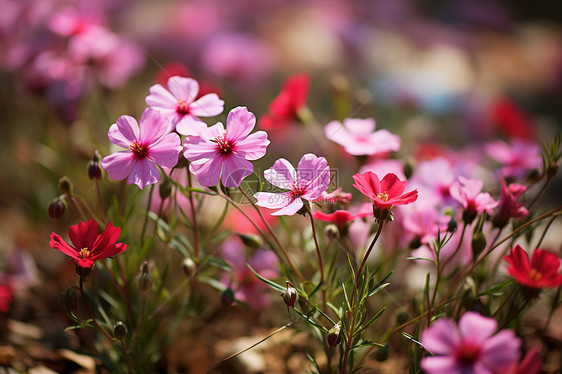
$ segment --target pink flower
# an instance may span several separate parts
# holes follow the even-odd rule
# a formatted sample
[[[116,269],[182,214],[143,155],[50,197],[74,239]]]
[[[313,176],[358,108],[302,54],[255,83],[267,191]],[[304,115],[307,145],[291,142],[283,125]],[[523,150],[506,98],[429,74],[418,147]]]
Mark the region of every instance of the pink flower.
[[[68,233],[73,246],[67,243],[57,234],[53,232],[51,236],[50,246],[73,258],[78,266],[84,268],[89,268],[94,265],[95,261],[117,255],[125,251],[127,246],[122,243],[116,243],[120,235],[121,229],[113,226],[111,221],[101,234],[98,234],[98,225],[94,219],[87,222],[81,222],[77,225],[70,226]]]
[[[244,107],[236,107],[228,114],[226,127],[226,131],[221,122],[203,130],[197,135],[187,136],[184,142],[184,157],[191,162],[189,168],[202,186],[215,186],[218,182],[222,172],[222,183],[227,187],[235,187],[240,186],[242,180],[253,172],[253,164],[247,160],[257,160],[265,155],[267,147],[270,143],[265,132],[261,130],[251,135],[250,133],[255,126],[256,121],[255,116]]]
[[[137,184],[142,190],[148,184],[154,184],[159,181],[160,175],[157,165],[161,167],[167,175],[177,163],[179,153],[182,149],[179,136],[175,133],[167,133],[168,121],[159,114],[155,109],[146,108],[140,119],[140,128],[134,118],[126,115],[122,116],[110,127],[108,135],[110,142],[127,149],[116,152],[102,159],[102,166],[107,172],[110,179],[121,180],[128,177],[127,184]]]
[[[271,303],[268,297],[268,286],[253,274],[246,264],[248,264],[259,274],[266,278],[274,278],[279,275],[278,266],[278,260],[274,253],[269,250],[263,249],[259,249],[254,252],[253,256],[246,260],[243,246],[240,240],[232,239],[224,243],[222,249],[222,254],[225,261],[231,265],[233,269],[232,273],[222,279],[222,282],[233,289],[235,298],[247,304],[253,309],[261,309],[270,305]]]
[[[509,255],[503,257],[508,264],[507,271],[517,282],[524,286],[538,289],[543,288],[553,288],[562,286],[562,276],[559,272],[561,261],[556,254],[540,248],[534,250],[530,260],[527,253],[517,244],[511,251]]]
[[[508,186],[503,178],[501,180],[501,194],[498,211],[493,220],[494,226],[501,228],[505,226],[510,218],[523,219],[529,214],[528,210],[524,207],[522,203],[518,203],[517,201],[522,194],[526,191],[527,187],[523,185],[513,183]]]
[[[460,176],[450,185],[450,193],[452,197],[462,205],[464,209],[463,216],[463,220],[467,223],[471,223],[477,215],[485,211],[491,215],[493,210],[499,203],[494,200],[488,193],[481,193],[483,182],[480,180],[474,179],[470,179]]]
[[[399,151],[401,145],[400,138],[386,130],[374,131],[376,126],[374,119],[370,118],[364,119],[349,118],[344,120],[343,125],[338,121],[333,121],[327,124],[324,130],[327,138],[343,146],[346,152],[352,155],[366,155],[385,154],[391,151]]]
[[[453,320],[445,318],[440,319],[422,333],[421,342],[433,356],[423,358],[421,362],[422,369],[428,374],[492,374],[518,361],[520,356],[519,349],[521,342],[511,330],[502,330],[494,335],[497,328],[497,323],[494,319],[485,317],[473,312],[466,312],[461,318],[457,326]]]
[[[396,175],[391,173],[386,175],[380,182],[378,177],[375,173],[368,171],[368,172],[352,175],[355,182],[353,186],[370,199],[375,207],[384,210],[390,210],[395,205],[404,205],[412,203],[418,198],[418,189],[404,193],[407,182],[399,179]]]
[[[171,126],[170,131],[176,131],[184,135],[194,135],[207,128],[206,124],[198,118],[215,116],[223,112],[224,101],[219,99],[218,95],[213,93],[205,95],[198,99],[196,99],[199,92],[199,85],[197,81],[191,78],[177,76],[173,76],[168,79],[167,85],[168,89],[159,84],[153,85],[150,89],[150,95],[145,98],[146,104],[159,111],[162,115],[170,120]]]
[[[509,177],[517,179],[526,177],[529,172],[541,168],[542,162],[539,145],[533,142],[518,140],[514,140],[511,145],[499,140],[486,145],[485,150],[489,157],[503,165],[500,171],[502,176],[507,178]]]
[[[301,159],[296,170],[287,160],[282,158],[277,160],[271,168],[267,169],[264,173],[264,177],[273,185],[282,189],[288,189],[288,192],[279,193],[259,192],[253,195],[257,200],[257,205],[271,209],[280,209],[271,215],[292,215],[298,212],[304,205],[304,201],[312,201],[320,197],[330,184],[330,170],[325,157],[318,157],[313,154],[305,154]]]

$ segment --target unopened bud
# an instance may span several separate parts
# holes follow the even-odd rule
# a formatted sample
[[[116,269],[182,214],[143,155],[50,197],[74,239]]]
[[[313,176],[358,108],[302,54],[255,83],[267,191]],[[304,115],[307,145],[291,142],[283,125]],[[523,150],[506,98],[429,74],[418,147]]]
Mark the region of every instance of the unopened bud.
[[[163,181],[159,184],[159,195],[161,199],[161,200],[165,200],[167,198],[171,195],[172,187],[172,185],[170,181],[170,178],[166,177],[165,177]]]
[[[298,297],[298,293],[296,289],[292,283],[288,281],[286,281],[287,287],[287,289],[282,295],[284,303],[289,307],[294,307]]]
[[[67,314],[71,314],[77,311],[79,307],[79,303],[80,295],[78,289],[75,287],[70,287],[60,294],[60,301],[61,305]]]
[[[63,193],[70,195],[72,195],[72,185],[69,179],[65,176],[64,176],[59,179],[59,190]]]
[[[225,306],[231,305],[234,301],[235,299],[233,290],[229,287],[222,292],[221,297],[221,303]]]
[[[410,318],[410,314],[407,310],[405,310],[401,312],[396,316],[397,325],[401,325],[407,322]]]
[[[148,263],[145,261],[142,266],[142,271],[138,278],[138,288],[141,293],[145,294],[149,292],[152,288],[153,286],[154,280],[149,270]]]
[[[252,234],[244,234],[238,233],[237,235],[242,241],[245,245],[251,248],[259,248],[263,246],[263,241],[258,235]]]
[[[119,340],[122,340],[126,337],[127,333],[127,329],[125,325],[122,321],[119,321],[114,325],[113,329],[113,333],[115,337]]]
[[[195,273],[197,268],[195,263],[191,258],[187,257],[183,260],[183,261],[181,266],[184,273],[187,277],[192,277]]]
[[[414,166],[411,160],[408,160],[404,165],[403,172],[406,179],[409,179],[413,174],[414,170]]]
[[[452,216],[447,225],[447,231],[450,233],[452,233],[456,231],[458,226],[456,221],[454,217]]]
[[[340,236],[340,232],[338,227],[334,224],[329,224],[325,227],[324,232],[327,238],[331,240],[335,240],[339,238]]]
[[[341,327],[341,323],[339,322],[333,326],[329,331],[327,337],[327,342],[329,347],[332,348],[339,344],[341,340],[341,333],[340,335]]]
[[[56,219],[61,219],[64,214],[66,210],[66,203],[64,199],[60,197],[57,198],[52,200],[49,205],[48,209],[48,213],[51,218]]]
[[[473,236],[471,244],[472,250],[473,259],[477,259],[478,257],[486,247],[487,241],[486,237],[483,232],[480,231]]]
[[[383,346],[385,347],[380,347],[377,351],[375,357],[376,360],[380,362],[383,362],[387,360],[389,355],[389,350],[390,350],[388,345]]]
[[[90,180],[92,180],[97,179],[97,180],[101,179],[102,173],[102,171],[100,163],[100,157],[99,153],[96,149],[91,160],[89,161],[88,166],[88,176]]]

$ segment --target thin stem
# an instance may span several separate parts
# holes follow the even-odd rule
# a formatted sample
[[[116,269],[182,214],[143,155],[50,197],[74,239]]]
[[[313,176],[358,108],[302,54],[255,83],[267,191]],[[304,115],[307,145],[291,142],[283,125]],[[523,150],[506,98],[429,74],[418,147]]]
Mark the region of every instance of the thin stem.
[[[190,171],[189,173],[189,168],[187,168],[189,193],[188,196],[190,204],[191,215],[193,232],[194,250],[194,255],[197,268],[199,265],[200,246],[199,245],[199,232],[197,221],[194,201],[193,197],[192,184],[192,179]]]
[[[72,204],[75,208],[79,214],[83,221],[88,221],[88,217],[87,217],[82,209],[78,204],[75,199],[73,195],[70,195],[68,196]]]
[[[547,224],[538,242],[535,247],[535,248],[539,248],[541,245],[545,237],[547,232],[554,221],[555,221],[556,217],[557,216],[555,216],[551,218]]]
[[[295,273],[302,283],[306,280],[302,274],[294,264],[291,259],[284,247],[281,243],[269,224],[265,219],[260,209],[256,206],[254,201],[250,199],[241,187],[237,187],[242,194],[252,205],[259,215],[262,221],[272,236],[277,245],[282,252],[291,268]]]
[[[129,374],[132,374],[132,368],[130,360],[128,354],[128,348],[125,340],[124,338],[120,340],[123,350],[126,363],[127,367],[127,370]]]
[[[134,316],[132,309],[132,304],[130,292],[130,286],[129,279],[126,274],[125,269],[123,265],[119,256],[115,256],[115,260],[119,270],[123,282],[123,286],[122,288],[123,292],[123,296],[125,300],[126,310],[133,327],[136,328],[136,324]]]
[[[104,227],[106,226],[105,222],[100,219],[93,211],[86,202],[86,201],[79,196],[74,194],[73,193],[72,198],[76,198],[77,202],[86,210],[87,214],[97,222],[100,226]]]
[[[321,277],[322,291],[323,304],[324,312],[326,312],[326,304],[327,300],[325,284],[325,278],[323,265],[321,253],[316,234],[315,223],[312,215],[309,209],[308,213],[311,223],[313,236],[317,253],[320,272]]]
[[[145,235],[148,222],[149,214],[151,208],[152,200],[154,189],[155,184],[152,184],[149,192],[149,196],[144,220],[142,229],[141,234],[141,248],[145,247],[144,246]]]
[[[99,325],[88,304],[88,300],[85,294],[83,286],[84,280],[84,276],[80,275],[79,288],[87,314],[88,314],[99,331],[103,333],[110,341],[113,341],[113,337],[103,328]]]
[[[515,285],[510,291],[508,295],[506,296],[501,304],[497,309],[491,316],[493,319],[505,305],[510,297],[514,294],[515,290],[519,288],[518,285]]]
[[[462,230],[460,239],[456,249],[455,250],[452,255],[448,258],[445,261],[442,266],[442,269],[446,269],[445,268],[450,262],[458,253],[463,243],[464,236],[466,232],[467,224],[465,223],[463,223],[463,228]]]
[[[99,183],[99,181],[96,177],[95,179],[96,193],[98,201],[98,206],[100,214],[101,217],[104,223],[108,223],[108,219],[106,215],[105,214],[103,206],[103,202],[101,197],[101,193]]]

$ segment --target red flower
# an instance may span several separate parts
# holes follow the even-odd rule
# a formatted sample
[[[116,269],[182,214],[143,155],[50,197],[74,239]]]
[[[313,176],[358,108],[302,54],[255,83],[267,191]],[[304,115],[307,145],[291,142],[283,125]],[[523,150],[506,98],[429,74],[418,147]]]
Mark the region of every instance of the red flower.
[[[383,210],[390,210],[395,205],[405,205],[413,202],[417,199],[418,195],[417,189],[404,193],[407,182],[399,179],[395,174],[391,173],[387,174],[380,182],[378,176],[369,170],[368,172],[352,175],[356,184],[352,185],[372,200],[374,207]]]
[[[69,236],[74,246],[70,245],[63,240],[60,235],[53,232],[51,236],[50,246],[73,258],[78,266],[85,268],[89,268],[93,265],[95,261],[122,253],[126,250],[126,244],[120,243],[116,243],[122,229],[113,226],[111,221],[103,233],[98,234],[98,226],[95,220],[91,220],[87,222],[81,222],[77,225],[74,225],[69,228]]]
[[[500,371],[500,374],[539,374],[542,367],[542,363],[540,353],[537,348],[533,348],[528,351],[524,358],[519,363],[510,365],[509,367]]]
[[[278,129],[284,127],[290,123],[298,120],[298,112],[306,106],[306,101],[308,94],[310,82],[310,77],[305,73],[290,76],[283,84],[281,92],[271,103],[269,109],[269,113],[263,116],[260,120],[260,126],[265,129]]]
[[[340,230],[344,228],[355,218],[364,215],[354,215],[349,212],[345,210],[337,210],[334,212],[329,214],[319,211],[313,212],[313,216],[315,219],[335,224]]]
[[[524,286],[534,288],[552,288],[562,286],[562,274],[558,273],[560,267],[561,261],[556,254],[542,249],[536,249],[532,254],[530,262],[527,253],[518,245],[512,248],[510,254],[503,258],[509,265],[507,269],[508,273],[519,283]]]
[[[534,131],[533,126],[530,120],[527,116],[513,101],[508,98],[499,98],[492,104],[491,113],[493,123],[506,134],[512,138],[528,139],[533,138]]]

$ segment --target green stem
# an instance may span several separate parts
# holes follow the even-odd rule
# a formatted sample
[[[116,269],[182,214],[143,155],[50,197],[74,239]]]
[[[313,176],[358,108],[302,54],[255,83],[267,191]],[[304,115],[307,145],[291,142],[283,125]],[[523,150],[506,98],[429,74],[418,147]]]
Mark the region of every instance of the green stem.
[[[189,168],[187,168],[189,193],[188,196],[190,204],[190,208],[192,217],[193,238],[194,244],[194,254],[196,266],[198,269],[199,263],[200,250],[199,241],[199,232],[196,214],[194,201],[192,187],[193,189],[192,183],[192,179],[190,171],[189,173]]]
[[[142,229],[141,234],[141,250],[144,246],[144,243],[146,230],[148,222],[149,214],[151,208],[152,200],[154,189],[155,184],[152,184],[149,192],[149,196],[144,220]]]
[[[88,314],[99,331],[103,333],[103,335],[111,341],[113,341],[113,339],[111,335],[103,328],[99,325],[96,319],[89,306],[87,297],[86,297],[83,286],[84,280],[84,276],[80,275],[79,288],[87,314]]]
[[[325,314],[327,310],[326,304],[327,300],[325,282],[325,278],[322,258],[320,249],[316,234],[315,223],[312,215],[309,209],[308,214],[310,219],[314,241],[318,258],[319,267],[321,279],[322,289],[323,307]]]

